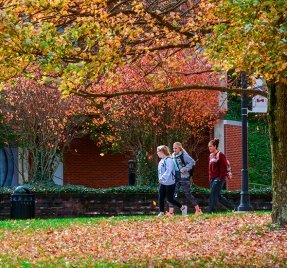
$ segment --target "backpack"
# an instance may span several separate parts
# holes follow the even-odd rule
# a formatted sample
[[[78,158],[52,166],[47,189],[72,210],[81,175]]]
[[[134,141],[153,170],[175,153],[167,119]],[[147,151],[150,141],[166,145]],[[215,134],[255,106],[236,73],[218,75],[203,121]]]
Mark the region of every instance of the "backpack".
[[[231,166],[230,162],[226,157],[227,163],[227,178],[230,179],[232,178]],[[219,150],[215,157],[218,159],[219,159],[219,155],[220,151]]]
[[[181,173],[178,171],[176,169],[174,174],[172,173],[173,176],[175,181],[178,182],[179,181],[181,177]],[[164,160],[163,164],[166,169],[166,164],[165,160]],[[176,165],[174,161],[173,160],[174,165]],[[169,156],[168,158],[170,158]]]
[[[179,155],[180,158],[183,165],[184,166],[186,166],[186,164],[184,160],[183,153]],[[189,174],[192,178],[194,171],[194,169],[195,165],[193,165],[191,169],[189,170]]]

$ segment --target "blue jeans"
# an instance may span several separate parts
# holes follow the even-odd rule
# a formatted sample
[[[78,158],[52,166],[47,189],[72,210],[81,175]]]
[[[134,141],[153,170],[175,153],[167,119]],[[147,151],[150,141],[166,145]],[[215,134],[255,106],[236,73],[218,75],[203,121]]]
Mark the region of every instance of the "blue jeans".
[[[224,205],[227,208],[231,210],[235,209],[234,208],[233,204],[226,199],[221,193],[222,189],[224,185],[225,181],[221,181],[218,176],[210,182],[210,186],[211,192],[209,200],[209,205],[208,212],[213,212],[217,211],[217,203],[218,201]]]

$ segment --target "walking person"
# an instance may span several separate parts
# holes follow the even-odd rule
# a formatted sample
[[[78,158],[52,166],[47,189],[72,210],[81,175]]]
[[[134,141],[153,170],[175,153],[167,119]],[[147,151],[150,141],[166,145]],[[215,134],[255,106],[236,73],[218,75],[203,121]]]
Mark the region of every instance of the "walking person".
[[[177,182],[176,183],[175,194],[176,196],[181,187],[183,191],[187,200],[194,206],[195,210],[195,214],[198,215],[202,214],[202,213],[201,209],[200,209],[195,197],[192,195],[191,190],[191,172],[190,172],[195,164],[195,162],[193,158],[187,153],[180,142],[175,142],[173,145],[173,152],[172,157],[174,161],[175,165],[175,167],[179,172],[179,177]],[[169,204],[169,213],[171,216],[174,212],[174,206],[171,204]]]
[[[210,152],[209,161],[209,177],[211,193],[210,195],[208,212],[211,213],[217,211],[217,201],[221,202],[224,206],[231,210],[235,210],[233,204],[226,199],[221,193],[223,187],[228,177],[229,170],[228,169],[229,165],[225,155],[218,150],[219,143],[219,139],[216,138],[208,143],[208,147]]]
[[[157,153],[159,158],[161,158],[161,159],[158,165],[158,176],[160,185],[159,186],[159,211],[160,211],[158,215],[160,217],[165,215],[164,210],[164,206],[165,198],[167,198],[168,202],[178,207],[181,211],[183,215],[187,215],[187,206],[181,204],[181,203],[174,199],[175,183],[175,169],[173,161],[170,156],[169,150],[167,146],[163,145],[157,147]]]

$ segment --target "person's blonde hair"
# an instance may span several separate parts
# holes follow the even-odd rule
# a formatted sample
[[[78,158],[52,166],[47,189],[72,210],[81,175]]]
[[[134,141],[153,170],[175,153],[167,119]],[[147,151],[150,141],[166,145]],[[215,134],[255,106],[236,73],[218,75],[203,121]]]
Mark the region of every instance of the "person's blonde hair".
[[[187,151],[183,148],[182,143],[178,142],[174,142],[173,145],[174,146],[178,146],[179,147],[181,151],[185,152]]]
[[[157,147],[157,152],[161,151],[162,152],[167,156],[170,156],[170,152],[169,148],[165,145],[161,145]]]

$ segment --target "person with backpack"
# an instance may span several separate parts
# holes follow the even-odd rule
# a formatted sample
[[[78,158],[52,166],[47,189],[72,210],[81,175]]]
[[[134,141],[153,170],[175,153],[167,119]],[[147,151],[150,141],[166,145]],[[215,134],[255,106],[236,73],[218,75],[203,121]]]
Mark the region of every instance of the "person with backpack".
[[[162,145],[157,147],[157,154],[160,159],[161,159],[158,165],[158,169],[159,189],[159,212],[158,216],[160,217],[165,215],[164,210],[164,202],[166,197],[168,201],[168,202],[173,205],[177,206],[181,211],[183,215],[187,215],[187,206],[181,204],[181,203],[174,199],[175,183],[175,167],[172,159],[171,159],[168,147],[164,145]]]
[[[194,206],[195,210],[195,214],[198,215],[202,214],[202,213],[201,209],[200,209],[195,197],[192,195],[191,190],[191,182],[193,169],[195,165],[195,161],[194,160],[185,150],[180,142],[175,142],[173,145],[173,152],[172,156],[174,161],[175,169],[179,171],[179,177],[176,183],[175,194],[176,197],[178,192],[179,191],[181,187],[183,191],[187,200]],[[169,215],[173,215],[174,211],[174,206],[171,204],[169,204]]]
[[[221,193],[223,187],[227,179],[232,176],[231,171],[230,165],[224,153],[220,152],[218,149],[219,143],[219,139],[216,138],[208,143],[208,147],[210,152],[209,161],[209,175],[210,187],[211,193],[210,193],[208,213],[217,212],[217,203],[218,201],[224,205],[227,209],[234,210],[234,205],[224,197]]]

